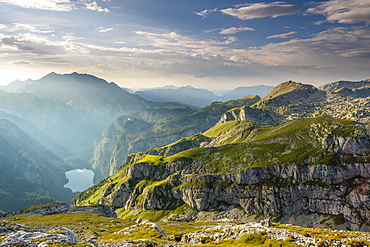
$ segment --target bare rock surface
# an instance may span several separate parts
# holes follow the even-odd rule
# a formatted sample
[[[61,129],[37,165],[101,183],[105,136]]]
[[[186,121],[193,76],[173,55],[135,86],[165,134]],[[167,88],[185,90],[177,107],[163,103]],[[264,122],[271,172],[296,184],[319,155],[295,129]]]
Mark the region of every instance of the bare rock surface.
[[[58,232],[57,234],[49,233],[37,232],[33,232],[21,230],[15,232],[8,235],[5,240],[0,243],[0,247],[17,246],[17,245],[24,246],[37,247],[41,247],[48,246],[48,244],[72,244],[77,242],[78,240],[76,233],[69,229],[64,227],[58,227],[50,232]],[[35,240],[42,240],[42,243],[37,244]]]
[[[0,219],[13,216],[20,214],[30,214],[34,216],[41,216],[58,214],[62,214],[80,212],[91,212],[100,214],[102,216],[108,217],[112,217],[116,218],[117,217],[114,211],[108,206],[101,205],[93,206],[80,206],[82,207],[71,206],[64,203],[52,203],[50,204],[43,205],[39,207],[33,207],[8,213],[1,216],[0,215]]]

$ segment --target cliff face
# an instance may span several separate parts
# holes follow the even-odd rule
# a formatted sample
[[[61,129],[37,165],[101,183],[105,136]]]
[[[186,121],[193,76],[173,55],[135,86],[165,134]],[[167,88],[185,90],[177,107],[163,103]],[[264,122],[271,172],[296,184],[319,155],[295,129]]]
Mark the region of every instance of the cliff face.
[[[241,207],[247,214],[262,215],[266,217],[272,217],[281,218],[281,223],[297,223],[306,227],[315,226],[319,222],[301,222],[306,218],[319,218],[319,215],[325,215],[327,221],[335,220],[338,225],[330,227],[348,228],[346,229],[369,231],[370,189],[369,185],[370,175],[370,164],[343,164],[339,166],[323,165],[300,166],[290,165],[278,165],[259,168],[249,168],[236,173],[225,175],[220,174],[191,177],[173,175],[166,178],[163,184],[141,187],[136,184],[131,187],[129,182],[122,185],[113,193],[108,193],[98,202],[108,203],[115,207],[123,207],[127,210],[138,209],[148,210],[152,209],[161,210],[165,209],[170,210],[185,204],[198,211],[217,211],[224,210],[231,206],[236,208]],[[133,166],[126,175],[132,176],[132,180],[148,180],[154,177],[160,179],[159,172],[147,164]]]
[[[92,203],[101,203],[111,205],[122,210],[173,210],[186,206],[190,211],[177,213],[176,219],[191,220],[198,218],[202,211],[211,212],[217,218],[217,212],[238,210],[237,218],[243,219],[250,214],[263,217],[272,217],[283,223],[293,223],[304,226],[326,226],[345,229],[370,231],[369,211],[370,193],[370,145],[367,125],[359,124],[344,120],[335,120],[316,118],[289,122],[272,128],[257,128],[243,122],[236,122],[232,127],[229,123],[221,124],[203,134],[208,138],[197,147],[168,157],[148,155],[138,153],[130,156],[129,162],[114,175],[96,186],[80,194],[74,199],[74,203],[81,205]],[[240,131],[232,131],[238,138],[230,138],[230,129]],[[182,143],[178,141],[175,149]],[[225,139],[226,132],[229,137]]]

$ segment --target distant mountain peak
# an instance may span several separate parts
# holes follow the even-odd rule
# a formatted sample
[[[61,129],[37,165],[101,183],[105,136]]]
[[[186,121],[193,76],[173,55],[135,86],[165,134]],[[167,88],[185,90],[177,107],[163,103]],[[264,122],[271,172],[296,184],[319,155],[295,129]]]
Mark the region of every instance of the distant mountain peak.
[[[191,86],[192,85],[189,85],[181,87],[182,88],[197,89],[196,88]]]
[[[257,106],[265,106],[263,105],[278,106],[291,104],[295,104],[301,102],[305,102],[317,100],[322,99],[326,94],[322,91],[313,86],[308,84],[304,84],[290,80],[289,81],[283,82],[279,84],[257,103]]]
[[[328,83],[323,85],[319,87],[322,90],[328,91],[332,91],[336,90],[340,88],[347,88],[354,89],[363,87],[370,84],[370,77],[369,79],[358,81],[342,81],[344,80]]]

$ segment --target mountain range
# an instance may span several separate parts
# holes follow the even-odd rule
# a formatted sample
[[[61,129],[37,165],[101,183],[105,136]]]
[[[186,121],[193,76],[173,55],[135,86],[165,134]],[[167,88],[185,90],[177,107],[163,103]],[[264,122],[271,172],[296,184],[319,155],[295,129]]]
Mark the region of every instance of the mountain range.
[[[150,212],[162,215],[156,219],[182,221],[232,219],[247,221],[254,219],[272,218],[275,222],[290,223],[303,226],[370,231],[370,224],[367,215],[370,199],[368,191],[370,150],[369,131],[369,101],[368,80],[357,82],[334,82],[318,88],[314,86],[291,81],[281,83],[268,92],[260,95],[245,95],[237,99],[222,101],[211,99],[211,93],[189,87],[181,88],[154,89],[150,92],[165,90],[183,91],[184,96],[199,91],[209,98],[201,109],[189,103],[169,99],[172,93],[168,93],[169,102],[153,102],[128,92],[114,84],[93,76],[75,73],[64,75],[51,73],[39,80],[17,81],[0,90],[0,140],[2,147],[0,154],[1,177],[0,192],[0,210],[6,212],[36,204],[57,201],[67,202],[73,195],[71,191],[62,187],[66,182],[64,171],[76,168],[89,168],[94,170],[96,185],[77,195],[72,202],[76,205],[106,204],[113,207],[121,218],[145,218]],[[244,87],[229,93],[229,98],[244,90],[253,91]],[[255,88],[267,90],[266,85]]]
[[[122,165],[115,174],[76,196],[72,202],[77,205],[106,204],[115,208],[118,215],[123,218],[139,218],[151,212],[161,210],[162,220],[183,220],[187,221],[200,220],[216,220],[225,217],[246,221],[251,214],[255,218],[271,217],[277,222],[298,224],[307,227],[325,227],[369,231],[370,225],[367,215],[370,196],[367,185],[370,180],[369,165],[370,156],[369,123],[369,98],[359,98],[344,95],[334,91],[324,91],[313,86],[292,81],[288,81],[278,85],[262,99],[257,96],[245,97],[249,101],[241,106],[237,106],[238,102],[218,116],[218,121],[210,122],[207,128],[174,141],[145,151],[129,155],[126,164],[122,155],[114,156],[109,160],[119,160]],[[172,133],[170,125],[175,130],[180,126],[167,124],[165,130]],[[185,126],[186,121],[180,117],[178,122]],[[207,122],[207,118],[203,117],[202,123]],[[206,107],[197,111],[206,111]],[[226,103],[213,103],[221,105]]]
[[[135,92],[135,95],[138,95],[150,101],[159,102],[172,102],[180,104],[194,108],[200,108],[205,107],[216,101],[221,102],[232,100],[236,100],[243,97],[247,95],[257,95],[261,97],[265,96],[267,93],[273,89],[273,86],[260,86],[240,87],[236,88],[222,96],[219,96],[208,90],[204,89],[195,88],[191,86],[177,87],[172,85],[168,85],[168,86],[152,88],[153,89],[143,89]]]

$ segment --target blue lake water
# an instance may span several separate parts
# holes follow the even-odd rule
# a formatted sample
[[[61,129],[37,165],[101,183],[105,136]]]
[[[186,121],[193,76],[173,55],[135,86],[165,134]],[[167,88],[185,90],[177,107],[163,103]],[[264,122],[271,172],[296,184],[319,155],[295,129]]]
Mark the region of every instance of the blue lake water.
[[[64,185],[64,187],[69,188],[74,192],[80,192],[94,185],[93,181],[94,173],[92,170],[82,169],[77,169],[69,171],[64,173],[69,181],[68,183]]]

